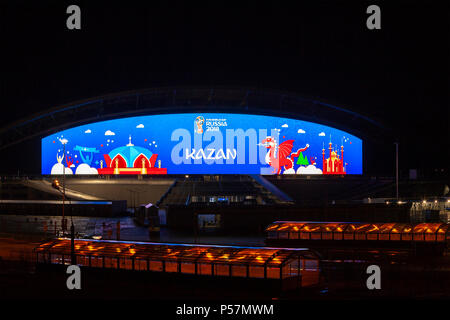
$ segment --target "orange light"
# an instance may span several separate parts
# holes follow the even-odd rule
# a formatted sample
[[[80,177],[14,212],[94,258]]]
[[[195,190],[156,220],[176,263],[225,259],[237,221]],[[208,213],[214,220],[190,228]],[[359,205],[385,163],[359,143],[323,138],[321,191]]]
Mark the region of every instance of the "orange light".
[[[60,188],[60,184],[58,180],[56,178],[54,181],[53,179],[52,186],[53,188],[58,189]]]
[[[276,257],[272,259],[272,263],[273,262],[277,264],[280,264],[282,262],[279,260],[280,259]]]

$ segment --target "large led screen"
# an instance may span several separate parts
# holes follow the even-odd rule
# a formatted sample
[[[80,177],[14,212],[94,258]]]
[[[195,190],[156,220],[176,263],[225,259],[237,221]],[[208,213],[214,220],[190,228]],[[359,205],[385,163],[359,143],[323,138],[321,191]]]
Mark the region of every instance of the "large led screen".
[[[306,121],[262,115],[211,113],[184,113],[141,116],[98,122],[72,128],[53,134],[42,139],[42,174],[49,174],[95,174],[290,174],[362,174],[362,140],[338,129]]]

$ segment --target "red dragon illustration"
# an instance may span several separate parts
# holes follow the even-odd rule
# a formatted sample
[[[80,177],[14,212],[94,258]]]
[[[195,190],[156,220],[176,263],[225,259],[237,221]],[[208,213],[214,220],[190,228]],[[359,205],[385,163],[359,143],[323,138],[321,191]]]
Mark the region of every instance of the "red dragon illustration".
[[[291,169],[293,166],[293,162],[291,159],[299,156],[301,152],[305,151],[309,146],[308,144],[303,148],[298,149],[297,152],[291,154],[293,146],[294,140],[287,140],[282,142],[278,147],[276,141],[273,137],[267,137],[262,140],[262,145],[266,147],[269,151],[266,157],[266,162],[274,169],[272,173],[280,174],[282,167],[285,170]]]

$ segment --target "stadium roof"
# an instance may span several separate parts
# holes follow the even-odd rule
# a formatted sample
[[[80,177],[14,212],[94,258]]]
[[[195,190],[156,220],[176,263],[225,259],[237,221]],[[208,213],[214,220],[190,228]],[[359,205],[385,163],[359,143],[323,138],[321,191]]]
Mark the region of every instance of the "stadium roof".
[[[219,112],[261,114],[289,117],[323,124],[343,130],[365,139],[381,139],[387,135],[387,129],[382,124],[356,112],[311,98],[306,98],[293,94],[284,92],[255,89],[230,87],[165,87],[123,92],[82,100],[52,108],[19,121],[0,129],[0,150],[33,138],[43,137],[55,132],[83,124],[123,117],[137,116],[147,114],[155,114],[189,112]]]

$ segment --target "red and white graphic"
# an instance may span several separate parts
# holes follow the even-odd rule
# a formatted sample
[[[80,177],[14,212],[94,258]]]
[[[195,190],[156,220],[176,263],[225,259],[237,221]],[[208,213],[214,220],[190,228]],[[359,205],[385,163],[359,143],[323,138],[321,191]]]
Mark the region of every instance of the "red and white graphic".
[[[327,175],[338,174],[346,174],[343,161],[344,157],[344,148],[342,144],[341,147],[341,155],[339,156],[336,151],[332,149],[332,144],[330,140],[329,145],[329,158],[325,159],[325,151],[324,147],[322,150],[323,162],[323,174],[329,174]]]
[[[262,140],[262,145],[266,147],[269,151],[266,156],[266,162],[274,169],[272,173],[281,174],[281,169],[288,170],[293,168],[293,162],[290,158],[298,157],[300,153],[306,150],[309,146],[308,144],[303,148],[298,149],[295,153],[291,153],[293,146],[294,140],[287,140],[283,142],[278,146],[276,141],[273,137],[269,136]]]

